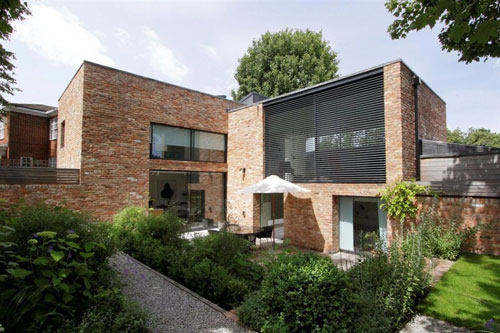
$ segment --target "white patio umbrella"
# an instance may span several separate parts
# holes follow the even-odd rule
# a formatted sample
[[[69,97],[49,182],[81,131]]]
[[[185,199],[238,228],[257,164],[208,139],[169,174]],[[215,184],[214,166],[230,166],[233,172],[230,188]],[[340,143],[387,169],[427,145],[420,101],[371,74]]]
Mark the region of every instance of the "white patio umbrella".
[[[249,186],[237,192],[243,194],[252,194],[256,193],[265,194],[271,194],[271,199],[273,226],[273,250],[275,243],[275,201],[274,194],[279,193],[307,192],[310,192],[310,190],[284,180],[279,177],[275,175],[271,175],[255,184]]]

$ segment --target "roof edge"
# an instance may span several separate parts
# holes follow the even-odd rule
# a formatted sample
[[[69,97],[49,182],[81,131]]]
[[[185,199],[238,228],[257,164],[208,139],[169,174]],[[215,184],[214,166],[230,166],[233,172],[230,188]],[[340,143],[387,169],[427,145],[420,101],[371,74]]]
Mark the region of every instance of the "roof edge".
[[[378,70],[382,69],[387,66],[397,63],[403,64],[412,74],[417,75],[415,71],[410,68],[401,58],[398,58],[363,70],[362,70],[326,81],[307,87],[303,88],[284,94],[251,104],[229,110],[228,112],[233,112],[241,110],[246,108],[252,106],[260,104],[267,104],[271,102],[276,102],[282,99],[293,97],[293,95],[301,93],[306,93],[310,90],[314,90],[330,84],[340,82],[349,79]],[[432,91],[438,98],[446,104],[443,98],[436,93],[423,79],[422,83],[426,85],[428,89]]]
[[[189,88],[177,85],[156,79],[137,74],[133,73],[123,70],[108,66],[96,63],[86,60],[84,60],[70,82],[71,82],[78,72],[82,66],[86,65],[90,65],[122,73],[128,75],[162,84],[189,91],[222,100],[235,103],[241,105],[242,103],[218,96],[203,92]],[[66,92],[67,86],[65,90]]]

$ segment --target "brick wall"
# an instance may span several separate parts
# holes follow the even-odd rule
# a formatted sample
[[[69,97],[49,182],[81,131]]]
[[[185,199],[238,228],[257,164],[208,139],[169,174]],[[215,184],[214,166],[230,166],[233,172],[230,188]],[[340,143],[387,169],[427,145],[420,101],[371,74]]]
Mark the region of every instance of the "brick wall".
[[[58,109],[58,124],[57,165],[58,168],[71,168],[80,169],[81,165],[82,137],[82,125],[84,101],[83,97],[84,91],[84,84],[85,66],[81,66],[69,84],[59,100]],[[65,122],[65,129],[63,134],[62,123]],[[64,147],[61,148],[61,141],[64,141]]]
[[[479,223],[489,226],[478,233],[476,239],[465,249],[472,252],[500,255],[500,198],[475,198],[469,197],[465,198],[441,197],[436,203],[433,198],[427,197],[421,197],[419,200],[419,212],[429,212],[434,205],[439,216],[448,222],[456,218],[463,221],[463,226],[473,227]]]
[[[18,159],[21,157],[31,157],[36,160],[47,160],[49,156],[49,125],[48,118],[25,114],[12,112],[9,117],[9,159]]]
[[[418,88],[419,100],[418,99],[419,107],[419,136],[424,139],[442,141],[447,141],[446,112],[446,103],[437,95],[423,82]]]
[[[227,206],[229,222],[250,226],[260,226],[260,195],[240,194],[236,192],[245,187],[253,184],[263,179],[264,175],[264,124],[263,109],[262,105],[248,107],[228,114],[229,131],[228,132],[228,150],[227,155],[228,169],[227,192]]]
[[[39,195],[39,187],[30,187],[4,186],[1,196],[12,201],[24,196],[27,201],[45,200],[51,203],[66,201],[69,207],[87,210],[102,219],[109,219],[118,211],[128,205],[139,205],[147,207],[149,195],[149,170],[226,172],[228,166],[224,163],[214,163],[156,160],[149,160],[150,130],[151,122],[210,131],[224,134],[227,133],[227,115],[226,110],[241,105],[230,101],[113,69],[85,62],[78,71],[59,100],[58,126],[66,120],[65,148],[58,147],[58,167],[77,168],[81,169],[81,185],[68,190],[63,187],[49,187],[42,192],[46,195]]]

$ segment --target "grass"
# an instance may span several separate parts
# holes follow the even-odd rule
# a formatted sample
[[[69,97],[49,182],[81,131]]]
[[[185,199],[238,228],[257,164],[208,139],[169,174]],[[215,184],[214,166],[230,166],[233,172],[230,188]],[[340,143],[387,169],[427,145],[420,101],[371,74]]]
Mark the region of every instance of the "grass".
[[[500,257],[494,256],[471,254],[463,254],[454,265],[442,278],[435,287],[419,305],[417,309],[425,315],[446,321],[456,325],[475,330],[484,330],[486,322],[493,318],[496,322],[500,322]]]

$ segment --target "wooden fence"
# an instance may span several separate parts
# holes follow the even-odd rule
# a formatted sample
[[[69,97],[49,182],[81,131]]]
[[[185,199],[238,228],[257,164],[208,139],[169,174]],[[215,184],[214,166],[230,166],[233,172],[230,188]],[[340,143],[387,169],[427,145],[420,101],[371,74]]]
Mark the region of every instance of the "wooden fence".
[[[0,184],[80,184],[80,169],[75,169],[51,168],[44,167],[0,167]]]
[[[442,191],[445,195],[462,196],[500,197],[500,153],[477,153],[469,155],[429,156],[422,156],[420,161],[421,179],[421,183],[428,185],[435,190]]]

